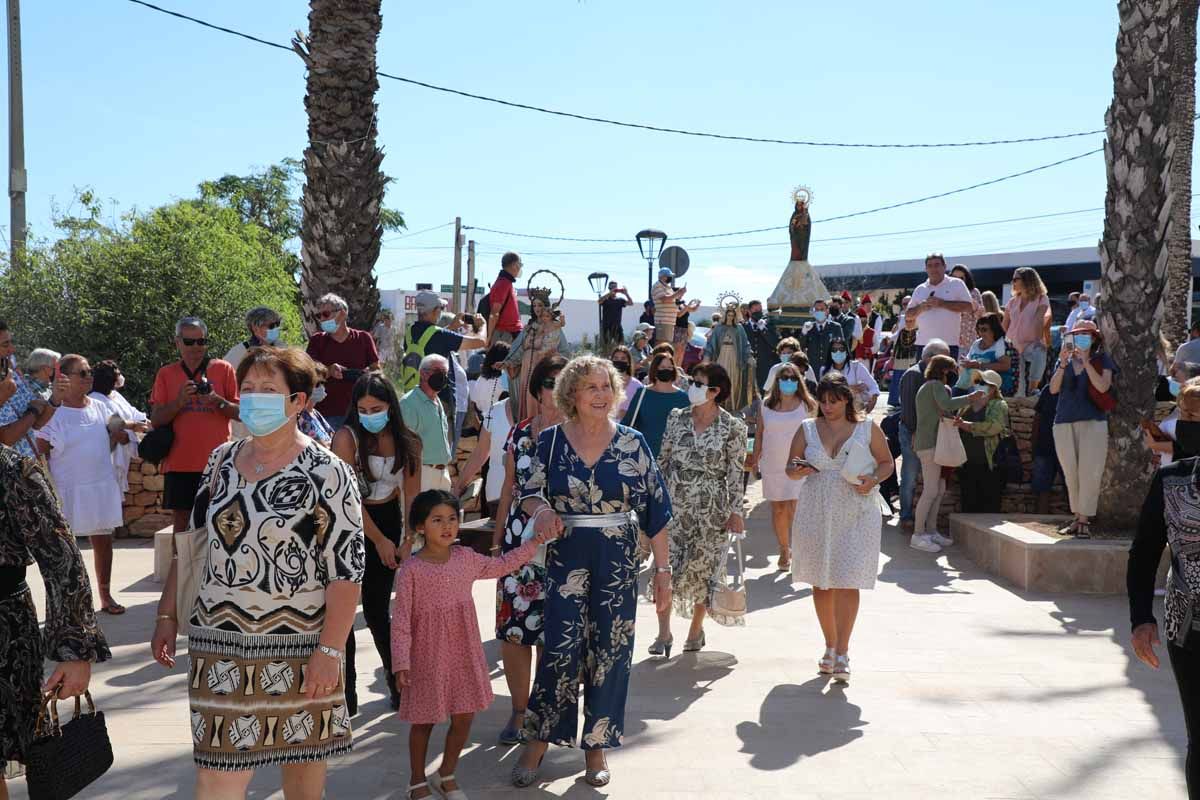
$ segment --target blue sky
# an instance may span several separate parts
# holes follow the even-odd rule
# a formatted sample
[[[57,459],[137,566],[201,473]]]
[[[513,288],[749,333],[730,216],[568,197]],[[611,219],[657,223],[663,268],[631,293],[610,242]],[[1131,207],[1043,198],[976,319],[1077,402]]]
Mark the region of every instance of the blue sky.
[[[1086,0],[967,3],[946,0],[846,3],[762,0],[752,3],[617,0],[412,3],[385,0],[379,68],[420,80],[564,110],[660,125],[753,136],[875,142],[951,141],[1044,135],[1101,128],[1111,91],[1117,4]],[[615,128],[509,109],[383,80],[377,101],[385,170],[396,179],[388,199],[417,231],[463,216],[464,224],[520,232],[630,240],[620,245],[549,242],[476,232],[481,277],[491,281],[503,249],[520,249],[527,265],[558,270],[571,297],[588,296],[587,273],[606,270],[643,299],[646,277],[632,236],[646,226],[683,236],[787,224],[792,186],[805,182],[815,189],[813,263],[822,264],[920,256],[931,249],[960,254],[1091,245],[1100,235],[1101,212],[958,230],[830,242],[819,240],[1101,207],[1104,199],[1104,164],[1098,155],[1013,181],[910,207],[822,225],[820,219],[972,184],[1100,147],[1102,136],[1033,144],[941,150],[838,150],[714,141]],[[199,181],[301,155],[305,143],[304,72],[297,57],[194,26],[121,0],[25,1],[23,23],[30,223],[47,234],[52,203],[67,204],[76,187],[91,187],[123,211],[192,195]],[[766,296],[787,262],[786,234],[778,232],[691,244],[690,294],[710,303],[720,291]],[[297,0],[158,0],[164,6],[282,43],[307,23],[307,3]],[[377,268],[382,288],[409,288],[417,280],[449,280],[451,229],[388,240]]]

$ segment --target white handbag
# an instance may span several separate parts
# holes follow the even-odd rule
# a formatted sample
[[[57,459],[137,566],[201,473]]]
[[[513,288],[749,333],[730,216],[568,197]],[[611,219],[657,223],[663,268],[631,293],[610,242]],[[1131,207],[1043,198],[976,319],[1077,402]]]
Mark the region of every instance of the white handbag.
[[[729,626],[745,625],[744,618],[747,612],[747,598],[742,549],[741,544],[744,534],[728,532],[728,539],[716,571],[711,581],[707,606],[710,617],[718,624]],[[736,569],[731,577],[728,571],[728,557],[732,545],[736,558]]]
[[[856,486],[862,484],[858,476],[874,474],[877,468],[877,463],[868,446],[861,441],[853,438],[853,434],[851,440],[845,446],[847,456],[840,474],[849,483]]]
[[[177,581],[175,589],[177,628],[178,635],[187,635],[190,628],[190,619],[198,598],[201,576],[207,566],[208,544],[208,528],[206,524],[199,527],[173,534]],[[208,487],[210,502],[218,473],[229,455],[228,451],[217,464],[210,476]]]

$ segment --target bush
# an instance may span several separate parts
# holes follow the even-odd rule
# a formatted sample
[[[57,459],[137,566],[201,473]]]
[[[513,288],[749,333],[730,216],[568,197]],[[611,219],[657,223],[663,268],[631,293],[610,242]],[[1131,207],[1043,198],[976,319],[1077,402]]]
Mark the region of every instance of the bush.
[[[7,320],[22,348],[44,347],[85,355],[94,362],[109,357],[119,361],[128,380],[124,393],[134,404],[145,408],[157,368],[177,358],[173,341],[175,320],[184,315],[198,315],[208,323],[211,355],[219,358],[234,344],[245,339],[244,314],[251,306],[266,305],[278,310],[284,322],[281,341],[302,346],[305,341],[294,269],[295,260],[276,235],[257,224],[245,221],[235,210],[207,200],[185,200],[141,214],[127,214],[115,228],[98,224],[100,207],[90,204],[90,219],[59,219],[56,223],[63,237],[56,241],[31,243],[22,261],[0,272],[0,319]]]

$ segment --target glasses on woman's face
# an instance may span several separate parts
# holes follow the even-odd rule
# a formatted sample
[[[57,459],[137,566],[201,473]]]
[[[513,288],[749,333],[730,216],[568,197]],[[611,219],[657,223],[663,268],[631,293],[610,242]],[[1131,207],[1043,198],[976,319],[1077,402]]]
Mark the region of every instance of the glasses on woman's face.
[[[708,383],[701,381],[697,379],[687,379],[688,385],[707,390],[710,387]]]
[[[92,377],[92,370],[88,369],[81,369],[71,373],[65,373],[69,376],[77,376],[82,380],[86,380]]]

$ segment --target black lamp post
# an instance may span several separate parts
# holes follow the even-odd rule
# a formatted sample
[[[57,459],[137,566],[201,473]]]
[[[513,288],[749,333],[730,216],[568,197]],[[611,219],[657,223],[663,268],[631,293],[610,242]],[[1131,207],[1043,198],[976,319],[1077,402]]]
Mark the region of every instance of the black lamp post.
[[[661,253],[668,235],[661,231],[652,229],[647,229],[639,232],[636,236],[640,254],[648,263],[648,299],[651,299],[650,294],[653,287],[654,279],[653,271],[654,263]]]
[[[598,298],[602,297],[606,290],[609,277],[607,273],[599,272],[593,272],[588,276],[588,280],[591,286],[596,293]],[[600,353],[600,341],[603,336],[603,324],[602,307],[598,302],[598,324],[597,347],[596,351],[599,356]]]

